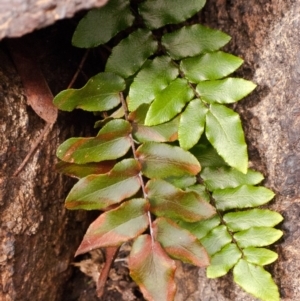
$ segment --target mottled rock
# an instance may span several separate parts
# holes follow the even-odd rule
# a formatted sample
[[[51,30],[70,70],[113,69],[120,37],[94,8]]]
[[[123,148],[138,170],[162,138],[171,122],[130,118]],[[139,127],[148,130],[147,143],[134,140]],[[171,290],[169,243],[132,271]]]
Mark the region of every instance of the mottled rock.
[[[221,29],[232,36],[232,40],[229,44],[227,50],[242,57],[245,62],[238,75],[248,78],[258,84],[257,90],[235,107],[241,113],[248,143],[250,157],[253,168],[260,170],[266,177],[264,184],[276,193],[276,197],[268,207],[281,213],[285,219],[279,228],[285,232],[283,238],[272,247],[279,255],[279,260],[267,269],[272,273],[280,291],[282,301],[289,301],[300,300],[300,289],[299,285],[300,277],[300,241],[299,236],[300,222],[299,218],[300,212],[300,170],[299,166],[300,158],[299,152],[300,138],[300,110],[299,105],[300,83],[300,2],[291,0],[281,1],[242,0],[238,1],[220,0],[215,1],[209,0],[204,11],[204,21],[210,26]],[[201,270],[199,280],[201,290],[198,295],[198,300],[205,301],[252,301],[256,299],[244,293],[238,286],[234,284],[230,275],[217,280],[207,280],[204,274]]]
[[[75,251],[88,224],[86,212],[75,212],[67,211],[64,207],[64,199],[73,182],[59,174],[55,170],[56,159],[55,154],[57,146],[70,135],[74,134],[74,126],[69,126],[68,120],[60,120],[54,125],[53,129],[22,171],[17,177],[12,177],[13,173],[26,155],[35,139],[39,136],[45,124],[27,105],[20,79],[4,47],[1,47],[0,52],[0,215],[0,301],[20,301],[35,300],[56,301],[60,300],[66,281],[70,278],[72,271],[71,265]],[[47,69],[49,82],[56,78],[55,86],[51,85],[55,94],[65,87],[75,71],[66,71],[65,58],[54,59],[53,53],[48,53],[47,57],[48,61]],[[36,58],[40,55],[45,55],[43,50],[40,54],[38,43],[34,47]],[[48,51],[53,51],[51,37],[47,35]],[[68,49],[69,60],[74,55],[74,51]],[[57,76],[57,70],[64,73],[59,80]],[[60,47],[67,47],[63,42]],[[40,41],[44,46],[46,41]]]
[[[50,25],[59,20],[71,17],[77,12],[84,9],[90,9],[90,8],[103,6],[108,0],[84,0],[86,1],[78,0],[33,0],[35,1],[27,0],[0,0],[0,40],[4,37],[19,37],[40,28]]]

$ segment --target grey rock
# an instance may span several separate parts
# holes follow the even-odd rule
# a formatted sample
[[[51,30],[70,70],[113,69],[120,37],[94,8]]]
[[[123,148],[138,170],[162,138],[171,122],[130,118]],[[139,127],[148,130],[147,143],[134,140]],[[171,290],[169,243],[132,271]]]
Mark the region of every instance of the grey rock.
[[[74,14],[80,10],[103,6],[108,1],[106,0],[43,0],[0,0],[0,40],[5,37],[19,37],[36,29],[38,29],[52,24],[58,20],[68,18],[74,16]]]

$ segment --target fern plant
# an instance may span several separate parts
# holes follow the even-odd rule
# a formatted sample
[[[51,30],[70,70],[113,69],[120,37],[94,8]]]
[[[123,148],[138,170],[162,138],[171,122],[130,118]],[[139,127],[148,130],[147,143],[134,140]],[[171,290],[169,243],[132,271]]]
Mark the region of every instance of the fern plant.
[[[98,248],[117,248],[125,242],[133,241],[128,263],[131,277],[138,284],[146,300],[173,300],[176,289],[174,278],[176,259],[201,267],[207,267],[207,278],[221,277],[233,269],[234,281],[249,293],[264,301],[279,301],[278,288],[264,267],[277,259],[277,253],[265,248],[282,237],[282,232],[273,227],[282,221],[281,215],[270,210],[255,208],[269,202],[274,196],[273,191],[258,185],[263,179],[263,174],[248,168],[247,148],[239,115],[228,106],[242,99],[255,88],[255,84],[244,79],[228,76],[241,66],[242,59],[219,50],[231,40],[227,34],[198,24],[184,25],[184,21],[196,14],[205,4],[204,0],[177,1],[169,0],[148,0],[135,2],[127,0],[110,0],[106,6],[90,11],[80,22],[73,36],[73,44],[78,47],[90,48],[105,44],[123,30],[125,37],[113,47],[104,71],[91,78],[83,88],[64,90],[55,97],[54,102],[59,109],[69,111],[79,108],[88,111],[105,113],[95,126],[101,128],[95,137],[71,138],[58,147],[57,155],[61,161],[58,165],[58,171],[80,178],[67,197],[65,205],[69,209],[100,210],[100,215],[89,227],[75,255],[82,254]],[[169,24],[180,24],[175,28]]]

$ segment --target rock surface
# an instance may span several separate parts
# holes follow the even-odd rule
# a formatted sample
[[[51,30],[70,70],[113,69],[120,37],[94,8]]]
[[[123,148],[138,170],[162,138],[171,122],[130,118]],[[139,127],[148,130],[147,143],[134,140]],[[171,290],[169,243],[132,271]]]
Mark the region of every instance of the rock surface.
[[[1,44],[0,53],[0,179],[0,301],[26,301],[30,300],[59,301],[64,290],[64,285],[71,275],[72,271],[71,264],[73,260],[74,253],[87,226],[87,216],[85,212],[73,212],[65,210],[63,205],[65,197],[73,182],[58,174],[55,170],[56,159],[55,154],[57,146],[69,136],[79,132],[70,122],[69,117],[59,119],[46,139],[25,167],[17,177],[12,177],[13,173],[26,155],[35,139],[39,136],[45,124],[27,105],[20,79],[10,59],[5,47]],[[66,87],[78,65],[78,61],[74,62],[75,58],[81,59],[81,54],[70,48],[68,40],[60,41],[60,51],[54,55],[55,46],[59,38],[58,27],[54,32],[56,39],[56,43],[51,42],[51,34],[47,31],[40,34],[45,37],[33,46],[34,52],[37,59],[41,56],[45,58],[43,68],[44,73],[54,94]],[[66,39],[66,25],[62,24],[64,27]]]
[[[71,17],[78,11],[95,7],[99,7],[105,4],[108,0],[84,0],[86,1],[78,0],[33,0],[1,0],[0,5],[0,40],[5,37],[19,37],[40,28],[50,25],[59,20]]]
[[[276,196],[268,207],[281,213],[285,219],[279,228],[284,231],[284,237],[272,247],[279,255],[278,261],[269,267],[269,271],[273,274],[280,291],[282,301],[293,301],[300,300],[300,289],[299,285],[300,277],[300,241],[299,236],[300,222],[299,218],[300,210],[300,191],[299,187],[300,173],[299,165],[300,159],[299,151],[300,141],[300,110],[299,105],[300,85],[300,46],[300,2],[291,0],[284,1],[242,0],[237,1],[223,0],[213,1],[209,0],[204,11],[204,20],[209,26],[223,30],[232,36],[232,40],[229,45],[229,51],[244,58],[245,63],[239,72],[240,75],[253,81],[258,84],[257,90],[235,107],[241,113],[248,142],[250,159],[254,168],[260,170],[266,177],[264,184],[275,192]],[[252,301],[257,299],[251,297],[232,284],[231,276],[225,277],[218,280],[207,280],[204,273],[200,270],[199,285],[199,293],[196,300],[207,301]]]

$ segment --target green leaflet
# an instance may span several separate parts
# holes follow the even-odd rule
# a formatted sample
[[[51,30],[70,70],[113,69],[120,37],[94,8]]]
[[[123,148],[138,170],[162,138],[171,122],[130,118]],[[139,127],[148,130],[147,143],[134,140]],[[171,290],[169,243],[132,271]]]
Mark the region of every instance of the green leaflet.
[[[126,154],[131,146],[129,135],[131,132],[131,128],[130,123],[121,119],[113,120],[109,122],[101,129],[96,137],[90,138],[70,138],[58,147],[57,151],[57,155],[61,160],[72,163],[82,164],[92,162],[97,162],[116,159]]]
[[[209,265],[209,257],[206,251],[197,238],[188,231],[181,228],[169,219],[163,218],[157,218],[154,223],[154,236],[157,240],[171,257],[200,267],[207,266]]]
[[[80,21],[74,33],[72,40],[72,45],[82,48],[91,48],[107,42],[120,31],[132,25],[134,18],[130,10],[129,0],[109,0],[105,6],[98,9],[94,9],[88,12],[86,16]]]
[[[184,175],[186,176],[179,176],[181,177],[176,176],[164,178],[164,180],[175,186],[175,187],[183,189],[187,187],[195,184],[197,180],[196,177],[197,176]],[[200,195],[201,197],[203,196],[201,195]],[[192,191],[191,189],[190,191]]]
[[[222,105],[212,104],[209,109],[208,113],[206,115],[206,134],[207,138],[210,142],[215,148],[220,156],[231,166],[235,168],[243,173],[246,173],[248,168],[248,161],[247,146],[245,140],[240,118],[239,115],[230,109]]]
[[[112,50],[105,67],[106,71],[95,76],[81,89],[70,89],[59,94],[54,101],[60,109],[70,111],[77,108],[93,112],[99,119],[94,126],[101,128],[96,137],[69,139],[58,148],[57,155],[62,161],[57,166],[59,171],[80,179],[70,192],[65,204],[68,209],[100,210],[104,212],[90,225],[76,254],[81,254],[102,247],[107,248],[108,257],[125,241],[134,240],[129,260],[130,274],[140,287],[145,299],[156,301],[173,301],[176,289],[174,280],[175,264],[172,258],[199,266],[207,266],[211,256],[211,262],[207,269],[207,276],[213,278],[225,275],[234,267],[234,280],[247,291],[264,301],[278,301],[278,291],[270,276],[262,267],[275,261],[278,254],[261,247],[271,244],[281,237],[282,231],[272,228],[282,221],[282,216],[271,210],[251,208],[265,204],[273,198],[273,192],[263,187],[256,187],[263,179],[262,174],[248,168],[247,148],[239,115],[224,105],[238,101],[255,89],[255,84],[240,78],[226,78],[242,64],[242,59],[218,50],[231,40],[225,33],[196,24],[191,26],[171,25],[156,31],[164,25],[182,23],[202,8],[206,0],[191,0],[184,3],[178,0],[110,0],[105,7],[89,12],[78,26],[72,41],[80,47],[92,47],[109,42],[104,49]]]
[[[282,221],[283,217],[278,213],[270,210],[262,209],[254,209],[238,212],[233,212],[225,214],[223,218],[226,223],[227,227],[232,231],[239,231],[246,230],[252,227],[273,227]]]
[[[203,144],[199,143],[189,151],[197,158],[200,163],[202,167],[214,167],[219,168],[217,167],[227,166],[226,162],[224,160],[221,156],[218,155],[217,151],[213,148],[211,144],[207,142],[207,143]]]
[[[114,46],[111,56],[108,58],[105,70],[107,72],[112,72],[119,75],[124,78],[127,78],[137,72],[142,66],[149,56],[151,56],[157,49],[157,42],[154,40],[151,32],[147,30],[142,29],[138,29],[120,42],[115,48]]]
[[[205,106],[199,99],[195,99],[190,102],[185,109],[185,111],[181,114],[178,132],[178,139],[181,147],[187,150],[191,148],[197,144],[204,130],[205,121],[205,117],[208,110]]]
[[[167,178],[176,175],[177,177],[181,176],[190,175],[195,175],[199,173],[201,168],[199,163],[194,156],[190,153],[178,147],[172,146],[166,144],[153,142],[146,142],[139,147],[136,152],[139,161],[142,165],[142,171],[145,176],[149,178]]]
[[[226,79],[206,81],[200,82],[197,86],[196,90],[200,95],[202,100],[208,103],[215,103],[226,104],[233,103],[240,100],[246,96],[255,89],[256,85],[250,81],[245,80],[240,78],[226,78]]]
[[[247,262],[246,260],[240,259],[237,265],[233,268],[234,281],[239,285],[247,292],[264,301],[279,301],[280,299],[278,289],[276,285],[272,279],[271,275],[261,267],[252,264]]]
[[[222,78],[227,76],[236,70],[243,62],[243,60],[237,57],[227,53],[220,51],[216,51],[218,52],[206,53],[201,56],[184,59],[181,61],[180,66],[181,71],[184,72],[186,78],[193,83],[198,83],[205,80],[214,80]]]
[[[114,111],[111,115],[108,116],[108,118],[118,119],[119,118],[123,118],[125,114],[124,109],[122,106],[120,107]]]
[[[56,164],[56,170],[59,172],[63,173],[72,177],[81,178],[87,176],[91,174],[101,174],[109,172],[114,166],[116,162],[114,161],[105,161],[98,163],[93,163],[79,164],[71,163],[60,161],[60,162]]]
[[[150,105],[148,104],[142,104],[134,111],[130,112],[128,116],[128,120],[134,123],[144,125],[144,122]]]
[[[272,244],[280,238],[283,234],[283,232],[279,230],[269,227],[252,227],[252,228],[242,231],[238,232],[234,234],[234,238],[237,242],[239,246],[243,248],[255,246],[253,247],[259,247],[266,246]]]
[[[162,39],[162,45],[164,46],[171,57],[176,60],[188,57],[193,57],[205,52],[209,52],[217,50],[225,45],[230,41],[230,37],[223,32],[205,27],[199,24],[183,27],[175,32],[165,34]]]
[[[227,273],[238,261],[241,258],[242,254],[241,252],[235,244],[228,244],[220,251],[212,256],[210,265],[207,269],[207,277],[210,278],[215,278],[223,276],[227,274]]]
[[[200,240],[204,237],[214,228],[220,224],[220,217],[217,215],[214,216],[208,219],[193,223],[190,223],[182,221],[178,221],[178,223],[182,228],[186,229],[194,235]]]
[[[210,200],[210,196],[205,186],[201,184],[197,184],[190,186],[191,185],[186,185],[186,191],[192,191],[198,194],[202,199],[207,201],[209,204]]]
[[[215,214],[215,209],[208,203],[204,200],[197,194],[193,192],[186,192],[172,185],[165,181],[161,180],[150,180],[146,186],[146,190],[151,207],[150,206],[150,211],[157,216],[162,216],[171,218],[176,220],[178,219],[189,222],[195,222],[204,219],[208,218]]]
[[[103,119],[96,121],[94,125],[94,128],[100,128],[102,127],[110,121],[114,119],[116,119],[123,118],[125,113],[123,107],[120,107],[110,115],[108,116]]]
[[[120,246],[122,243],[134,238],[144,232],[148,226],[147,207],[148,205],[146,200],[142,199],[133,199],[123,203],[117,208],[104,213],[99,216],[89,227],[75,255],[76,256],[101,247]]]
[[[270,190],[264,187],[256,187],[248,185],[244,185],[234,188],[218,189],[213,192],[213,197],[215,200],[217,209],[225,211],[226,210],[234,209],[239,208],[246,208],[259,206],[264,204],[268,202],[274,197],[274,193]]]
[[[131,251],[128,264],[130,272],[130,275],[134,281],[138,284],[145,298],[149,300],[159,300],[172,301],[175,295],[176,287],[174,280],[174,275],[176,267],[175,262],[169,258],[159,243],[155,241],[152,242],[150,235],[141,235],[134,242]]]
[[[145,142],[172,142],[177,140],[178,136],[178,134],[179,118],[177,117],[170,121],[163,124],[161,124],[154,126],[146,126],[142,124],[133,124],[133,135],[135,139],[142,143]]]
[[[142,2],[139,6],[139,12],[143,18],[147,27],[151,29],[156,29],[168,24],[175,24],[184,21],[189,18],[202,9],[205,3],[205,0],[191,0],[187,2],[182,5],[182,1],[166,0],[153,0],[151,1],[146,1]]]
[[[139,72],[135,78],[130,88],[128,98],[127,97],[129,111],[133,111],[137,109],[141,104],[147,103],[151,103],[154,99],[157,94],[168,86],[178,75],[179,71],[177,67],[172,63],[171,59],[167,56],[160,56],[162,57],[157,57],[152,61],[148,61]]]
[[[193,91],[186,80],[178,78],[173,81],[166,88],[156,95],[156,97],[150,107],[145,120],[145,125],[151,126],[163,123],[168,121],[175,117],[177,114],[181,112],[184,107],[186,103],[192,99],[194,95]]]
[[[159,142],[171,142],[177,140],[178,136],[179,117],[177,117],[168,122],[154,126],[144,126],[144,122],[147,112],[149,108],[149,105],[143,104],[135,111],[130,113],[128,119],[132,121],[133,133],[134,138],[140,142],[152,142],[150,141]]]
[[[261,265],[261,266],[270,264],[276,260],[277,260],[278,256],[276,253],[270,250],[263,248],[250,247],[243,249],[243,251],[244,257],[247,262],[252,263],[256,265]]]
[[[200,240],[203,245],[206,249],[209,255],[212,255],[221,250],[223,247],[231,242],[232,238],[224,225],[219,225],[221,226],[218,226],[212,230],[204,237]]]
[[[247,173],[245,174],[231,167],[222,166],[220,167],[208,167],[204,168],[201,172],[201,177],[204,181],[208,189],[212,191],[218,189],[230,188],[234,188],[241,185],[255,185],[260,183],[264,178],[262,174],[258,172],[248,169]]]
[[[139,189],[141,184],[139,179],[140,165],[135,159],[126,159],[114,165],[116,166],[108,173],[103,175],[90,175],[82,179],[77,183],[74,186],[67,197],[65,205],[68,209],[102,210],[108,207],[136,194]]]
[[[59,93],[54,99],[54,105],[58,107],[61,110],[67,111],[71,111],[78,108],[88,111],[106,111],[114,108],[120,104],[120,98],[119,93],[125,89],[125,84],[124,79],[113,73],[106,72],[104,73],[100,73],[90,79],[84,87],[80,89],[71,89],[65,90]]]

